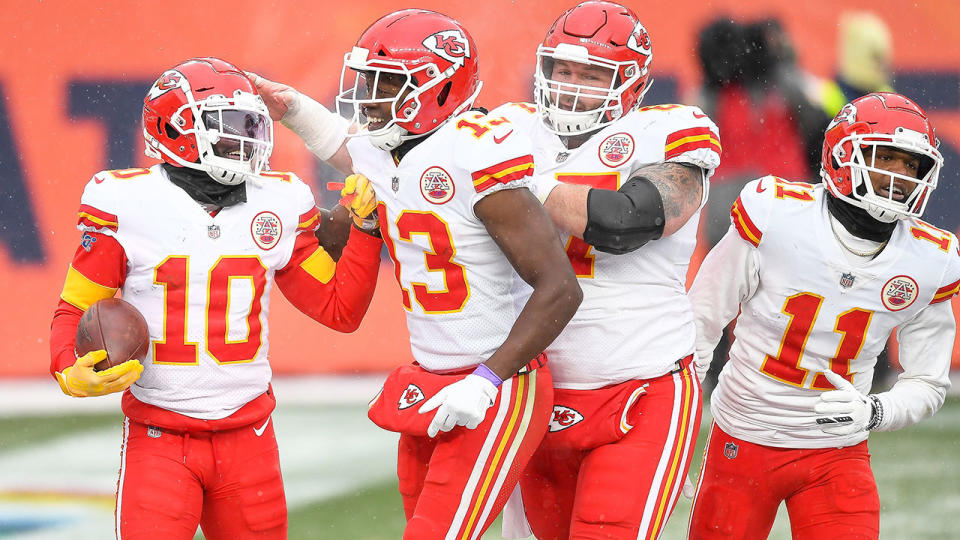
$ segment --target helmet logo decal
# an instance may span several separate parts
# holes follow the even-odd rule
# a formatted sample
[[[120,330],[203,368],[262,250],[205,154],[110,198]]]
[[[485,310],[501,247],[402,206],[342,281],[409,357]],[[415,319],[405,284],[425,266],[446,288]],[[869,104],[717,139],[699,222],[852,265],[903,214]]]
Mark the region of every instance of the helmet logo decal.
[[[618,133],[609,136],[600,143],[598,151],[601,162],[608,167],[615,168],[626,162],[632,155],[634,151],[635,145],[633,138],[627,133]]]
[[[273,213],[268,211],[264,211],[257,214],[254,218],[251,224],[251,232],[254,240],[258,247],[264,250],[269,250],[276,246],[279,241],[282,230],[282,225],[280,219]]]
[[[455,187],[451,176],[444,169],[435,166],[427,169],[420,178],[420,187],[423,197],[430,203],[437,205],[443,204],[451,200],[455,192]]]
[[[147,99],[151,100],[155,99],[168,91],[182,86],[185,81],[183,77],[179,72],[171,70],[162,75],[149,90]]]
[[[908,276],[904,275],[894,277],[887,281],[882,290],[881,296],[883,305],[890,311],[899,311],[905,309],[914,303],[918,295],[918,286],[915,280]]]
[[[651,40],[649,34],[641,23],[638,21],[635,27],[628,39],[626,46],[631,49],[645,55],[650,55],[651,51]]]
[[[460,29],[452,29],[438,32],[429,36],[423,40],[422,44],[429,50],[441,57],[458,66],[463,66],[465,58],[471,58],[471,53],[469,43],[466,37]]]
[[[836,117],[832,120],[827,128],[828,131],[842,122],[846,122],[848,124],[852,124],[856,122],[857,114],[857,106],[851,103],[848,103],[837,113]]]

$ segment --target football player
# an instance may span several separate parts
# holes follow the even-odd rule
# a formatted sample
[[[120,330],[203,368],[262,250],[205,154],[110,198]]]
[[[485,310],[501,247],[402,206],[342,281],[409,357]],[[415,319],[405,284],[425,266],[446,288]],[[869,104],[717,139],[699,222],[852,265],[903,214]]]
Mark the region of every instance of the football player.
[[[894,93],[873,93],[848,103],[827,127],[822,152],[821,184],[815,186],[768,176],[746,184],[731,210],[732,227],[706,258],[690,291],[698,330],[697,373],[705,373],[722,329],[738,314],[734,343],[711,399],[713,422],[691,517],[689,538],[767,538],[781,501],[786,503],[794,538],[878,538],[880,503],[867,445],[868,432],[897,430],[931,416],[944,403],[955,333],[954,315],[949,301],[960,289],[960,255],[956,236],[919,219],[935,187],[943,163],[933,129],[924,113],[913,101]],[[889,391],[869,395],[876,359],[896,327],[902,375]]]
[[[701,391],[692,367],[696,331],[685,287],[687,270],[696,242],[700,208],[706,199],[708,178],[719,164],[721,150],[717,127],[699,108],[681,105],[639,106],[650,85],[651,37],[633,10],[612,2],[588,1],[567,10],[551,26],[538,50],[534,84],[535,103],[510,103],[493,110],[490,117],[503,117],[534,142],[534,190],[562,233],[566,253],[584,292],[584,302],[558,338],[547,349],[554,377],[555,403],[549,431],[520,481],[527,520],[537,538],[657,538],[679,498],[699,427]],[[510,508],[507,522],[519,520]]]
[[[51,329],[51,370],[68,396],[97,396],[123,391],[122,408],[125,415],[116,508],[117,538],[192,539],[199,525],[209,539],[287,538],[287,515],[276,440],[270,414],[275,406],[268,353],[269,293],[275,284],[295,307],[326,326],[347,333],[357,328],[372,298],[378,272],[381,239],[356,229],[336,264],[314,238],[318,212],[310,188],[292,173],[268,170],[273,141],[272,120],[253,83],[236,66],[217,58],[196,58],[165,71],[145,96],[142,119],[147,154],[164,162],[155,166],[99,172],[87,185],[81,199],[78,227],[83,235],[69,269]],[[106,356],[102,349],[76,358],[73,340],[82,312],[97,300],[114,296],[118,292],[146,317],[152,344],[143,365],[136,359],[97,373],[92,366]]]
[[[480,90],[476,44],[462,24],[442,14],[409,8],[389,14],[367,28],[344,60],[338,106],[353,109],[352,125],[288,86],[256,78],[274,115],[301,136],[313,153],[349,174],[347,182],[372,183],[379,203],[379,223],[400,286],[415,363],[392,372],[369,410],[372,421],[399,434],[398,478],[407,520],[404,539],[478,538],[499,513],[547,427],[552,403],[552,381],[542,350],[554,339],[580,304],[581,292],[550,218],[529,189],[534,155],[528,139],[507,119],[470,109]],[[510,290],[515,272],[534,289],[526,304],[515,308]]]

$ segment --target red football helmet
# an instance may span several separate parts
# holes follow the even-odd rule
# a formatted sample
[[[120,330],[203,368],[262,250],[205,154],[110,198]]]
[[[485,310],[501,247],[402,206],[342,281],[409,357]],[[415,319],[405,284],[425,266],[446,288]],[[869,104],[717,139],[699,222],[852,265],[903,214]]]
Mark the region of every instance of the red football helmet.
[[[391,150],[406,140],[426,135],[439,127],[448,119],[469,108],[480,91],[482,84],[478,77],[477,50],[474,40],[459,22],[443,14],[421,9],[405,9],[384,16],[364,31],[353,50],[345,55],[337,104],[339,113],[348,115],[347,110],[351,108],[354,121],[369,124],[356,135],[370,136],[372,144],[384,150]],[[392,118],[373,118],[371,104],[388,103],[392,113]],[[381,79],[400,81],[385,91]]]
[[[936,187],[943,159],[937,148],[939,142],[923,110],[910,99],[896,93],[873,93],[854,100],[843,107],[826,129],[821,164],[821,176],[832,195],[865,210],[878,221],[889,223],[899,219],[922,216],[930,194]],[[920,164],[917,178],[885,170],[875,163],[877,147],[891,147],[911,154],[919,158]],[[890,183],[885,195],[875,191],[869,172],[878,172],[890,178]],[[903,190],[894,184],[916,184],[915,188],[903,199]]]
[[[255,176],[265,169],[273,147],[272,123],[267,109],[254,85],[238,67],[217,58],[194,58],[186,61],[164,72],[145,96],[142,117],[146,154],[173,165],[205,171],[217,182],[227,185],[238,185],[249,176]]]
[[[619,4],[605,1],[587,1],[567,10],[555,21],[537,51],[538,66],[535,75],[534,93],[537,106],[549,129],[559,135],[573,135],[591,132],[617,119],[637,107],[648,89],[649,68],[652,58],[651,38],[633,11]],[[602,68],[611,75],[609,84],[602,86],[579,84],[559,79],[553,71],[556,61],[574,62]],[[586,110],[580,102],[585,99],[603,101],[600,105]]]

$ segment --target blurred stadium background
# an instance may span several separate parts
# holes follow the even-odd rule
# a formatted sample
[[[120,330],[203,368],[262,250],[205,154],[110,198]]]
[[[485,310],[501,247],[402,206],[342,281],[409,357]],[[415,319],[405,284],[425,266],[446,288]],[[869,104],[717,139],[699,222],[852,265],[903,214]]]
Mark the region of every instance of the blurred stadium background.
[[[76,2],[58,0],[4,4],[0,17],[0,138],[0,294],[4,300],[0,328],[0,539],[112,538],[112,511],[120,438],[119,400],[112,397],[82,400],[63,397],[48,372],[47,332],[65,272],[76,245],[75,213],[84,184],[98,170],[147,166],[139,125],[140,105],[147,88],[163,69],[191,56],[218,55],[272,79],[288,82],[330,106],[337,88],[342,56],[370,21],[403,5],[377,0],[364,2],[216,0],[204,2]],[[270,314],[272,355],[279,405],[275,418],[291,512],[290,538],[397,538],[404,522],[394,476],[395,436],[377,429],[365,419],[365,405],[388,369],[411,360],[392,270],[386,266],[368,317],[356,334],[345,336],[326,330],[277,299]],[[844,11],[872,11],[887,24],[893,37],[894,88],[917,100],[930,114],[943,144],[947,168],[925,218],[940,227],[960,231],[960,40],[956,32],[960,2],[903,1],[672,0],[626,2],[637,12],[653,38],[655,84],[644,104],[691,102],[700,81],[695,38],[700,28],[723,14],[738,20],[777,17],[797,50],[799,66],[813,76],[831,80],[837,67],[837,29]],[[870,437],[883,506],[882,538],[956,538],[953,519],[960,511],[960,401],[952,396],[938,416],[909,430]],[[505,101],[529,100],[536,45],[554,18],[575,0],[418,2],[417,6],[445,12],[461,20],[477,39],[485,88],[478,104],[492,107]],[[335,204],[336,196],[325,185],[341,178],[315,160],[287,130],[278,127],[273,167],[296,172],[313,185],[320,206]],[[682,500],[663,537],[682,538],[689,504]],[[779,519],[773,538],[789,538],[784,519]],[[960,352],[954,348],[954,369],[960,368]],[[693,272],[705,250],[704,245],[694,259]],[[499,538],[497,526],[485,538]]]

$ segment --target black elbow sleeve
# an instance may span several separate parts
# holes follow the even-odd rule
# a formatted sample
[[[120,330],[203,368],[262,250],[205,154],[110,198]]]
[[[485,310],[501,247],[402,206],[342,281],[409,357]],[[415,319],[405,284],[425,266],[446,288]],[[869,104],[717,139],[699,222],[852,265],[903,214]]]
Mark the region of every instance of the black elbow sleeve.
[[[631,178],[617,191],[594,189],[589,191],[587,201],[587,223],[583,236],[584,241],[601,251],[614,254],[621,254],[633,251],[645,245],[648,241],[660,238],[664,230],[665,218],[662,198],[657,188],[649,179],[639,175]]]

